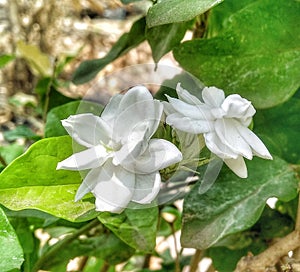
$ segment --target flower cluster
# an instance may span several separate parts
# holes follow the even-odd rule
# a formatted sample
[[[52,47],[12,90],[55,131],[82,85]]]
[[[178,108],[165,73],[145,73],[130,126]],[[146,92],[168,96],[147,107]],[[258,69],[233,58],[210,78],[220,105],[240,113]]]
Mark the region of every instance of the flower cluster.
[[[81,145],[86,146],[85,150],[74,154],[57,165],[57,169],[78,170],[90,169],[76,193],[75,201],[80,199],[89,192],[93,193],[96,199],[96,210],[118,213],[122,212],[131,201],[142,204],[151,203],[156,197],[160,189],[161,179],[159,171],[181,161],[183,156],[176,146],[167,140],[153,138],[165,110],[167,123],[178,130],[193,134],[203,134],[208,149],[219,157],[240,177],[247,178],[247,170],[243,157],[250,159],[255,155],[268,159],[272,158],[265,146],[255,134],[248,128],[255,110],[249,101],[236,94],[225,97],[223,91],[214,87],[204,88],[202,94],[203,102],[185,90],[178,83],[177,88],[178,99],[167,97],[170,103],[155,100],[147,89],[141,85],[131,89],[124,95],[118,94],[113,97],[105,108],[100,117],[89,113],[74,115],[62,121],[63,126],[72,138]]]

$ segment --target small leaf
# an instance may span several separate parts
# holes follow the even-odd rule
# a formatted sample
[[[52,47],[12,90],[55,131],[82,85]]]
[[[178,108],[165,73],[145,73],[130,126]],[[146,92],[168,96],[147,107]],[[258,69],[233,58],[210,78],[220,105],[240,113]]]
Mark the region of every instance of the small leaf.
[[[199,194],[199,184],[195,186],[187,196],[184,203],[183,220],[183,226],[181,239],[184,247],[190,247],[202,249],[209,248],[225,236],[242,231],[253,225],[259,218],[265,206],[266,200],[271,197],[276,197],[283,201],[288,201],[296,197],[297,193],[298,181],[295,176],[294,172],[286,162],[278,158],[270,161],[255,158],[247,162],[249,178],[245,180],[237,177],[227,168],[223,169],[217,181],[211,189],[206,194]]]
[[[82,62],[78,68],[73,75],[72,81],[76,84],[82,84],[91,80],[108,64],[124,54],[145,40],[145,27],[146,23],[144,17],[134,23],[131,28],[129,32],[122,35],[119,39],[113,46],[106,56],[100,59],[95,59]]]
[[[99,217],[98,217],[101,222],[127,244],[132,247],[140,251],[145,252],[149,252],[153,251],[155,246],[156,240],[156,235],[158,215],[158,207],[151,207],[153,208],[133,209],[126,209],[123,213],[119,214],[101,213]]]
[[[15,59],[15,56],[13,55],[0,55],[0,68],[4,67],[6,64]]]
[[[252,101],[256,108],[266,108],[274,106],[288,100],[296,91],[300,84],[299,78],[300,70],[300,52],[299,47],[300,37],[297,25],[300,17],[300,1],[282,0],[277,1],[263,0],[250,1],[246,0],[239,1],[225,1],[210,12],[208,27],[209,39],[197,39],[185,42],[173,50],[174,56],[182,67],[196,76],[207,86],[216,86],[224,90],[228,94],[237,93]]]
[[[146,28],[146,37],[151,47],[152,53],[153,58],[156,63],[167,53],[173,49],[174,47],[178,45],[183,38],[187,29],[189,24],[185,22],[183,23],[178,23],[168,24],[151,28]]]
[[[56,107],[49,111],[45,127],[45,137],[53,137],[67,135],[67,133],[60,121],[67,118],[71,115],[83,113],[92,113],[99,116],[103,109],[102,105],[86,101],[75,101]]]
[[[0,209],[0,255],[1,253],[0,271],[6,272],[4,271],[7,271],[20,268],[24,260],[23,257],[23,252],[18,240],[17,236],[14,230],[10,224],[5,214],[1,208]]]
[[[24,125],[19,125],[21,126],[18,126],[14,129],[9,131],[5,131],[3,134],[5,139],[8,141],[12,141],[16,140],[20,138],[23,138],[31,140],[38,140],[42,138],[36,134],[28,127]]]
[[[76,191],[81,181],[81,177],[78,171],[55,170],[57,163],[68,157],[73,153],[72,146],[72,139],[68,136],[63,136],[44,139],[35,143],[21,156],[16,159],[1,172],[0,177],[0,203],[8,208],[12,210],[37,209],[58,217],[71,221],[85,221],[95,217],[97,213],[94,210],[94,204],[85,199],[79,202],[74,201]]]
[[[42,53],[38,47],[34,45],[29,45],[22,41],[17,42],[17,50],[20,56],[24,58],[27,61],[29,66],[34,74],[38,76],[44,77],[51,76],[52,72],[53,66],[48,55]]]
[[[201,0],[203,1],[195,0],[165,0],[163,1],[159,1],[150,8],[147,15],[147,23],[148,27],[153,27],[159,25],[167,24],[171,23],[188,21],[192,19],[198,15],[205,12],[214,6],[220,3],[223,0]]]
[[[5,146],[0,146],[0,155],[2,156],[6,163],[7,164],[11,163],[14,159],[21,155],[24,151],[24,146],[22,146],[18,144],[13,144]]]

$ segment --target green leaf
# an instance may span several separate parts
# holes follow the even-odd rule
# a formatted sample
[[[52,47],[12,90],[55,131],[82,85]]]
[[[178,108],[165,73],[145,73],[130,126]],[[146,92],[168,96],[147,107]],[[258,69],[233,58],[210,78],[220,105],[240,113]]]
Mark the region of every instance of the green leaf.
[[[217,181],[214,185],[206,194],[199,194],[199,184],[196,185],[187,196],[184,203],[183,218],[183,226],[181,239],[184,247],[190,247],[202,249],[209,248],[225,236],[242,231],[253,225],[259,218],[265,206],[266,200],[271,197],[276,197],[283,201],[288,201],[296,197],[297,193],[298,181],[293,170],[285,161],[275,157],[273,161],[268,161],[257,158],[247,162],[249,175],[248,179],[242,179],[237,177],[227,168],[223,169]]]
[[[23,41],[19,41],[18,43],[17,41],[17,50],[20,56],[24,58],[27,62],[30,68],[35,75],[43,77],[48,77],[52,75],[53,66],[50,59],[50,56],[47,55],[41,52],[39,48],[35,45],[27,44]]]
[[[58,217],[71,221],[85,221],[95,217],[97,213],[94,210],[94,204],[85,199],[79,202],[74,201],[75,194],[78,187],[81,182],[81,177],[78,171],[55,170],[58,162],[63,160],[73,153],[72,146],[72,139],[68,136],[63,136],[44,139],[35,143],[21,156],[15,160],[0,173],[0,203],[12,210],[37,209]]]
[[[300,147],[299,143],[300,135],[300,120],[299,116],[300,110],[300,98],[294,97],[285,103],[276,107],[269,109],[257,111],[257,113],[254,118],[254,130],[263,141],[266,145],[271,153],[281,157],[288,162],[295,164],[300,164]]]
[[[249,246],[242,249],[236,250],[231,250],[225,247],[221,247],[211,248],[208,251],[208,257],[212,258],[214,268],[218,271],[221,272],[225,272],[234,271],[238,261],[244,256],[245,256],[250,252],[255,255],[259,254],[261,252],[267,248],[267,245],[263,242],[261,240],[257,239]]]
[[[23,257],[23,252],[18,240],[17,235],[16,235],[14,230],[10,224],[5,214],[1,208],[0,209],[0,255],[1,253],[0,271],[1,271],[5,272],[10,270],[20,268],[24,260]]]
[[[95,103],[86,101],[74,101],[63,105],[56,107],[49,111],[46,122],[45,129],[45,137],[51,137],[67,135],[67,133],[61,123],[61,120],[65,119],[72,115],[83,113],[92,113],[99,116],[103,109],[103,105]]]
[[[141,1],[143,0],[122,0],[120,1],[124,4],[128,4]]]
[[[119,39],[113,46],[106,56],[100,59],[95,59],[82,62],[76,71],[74,72],[72,80],[74,84],[82,84],[89,81],[95,77],[105,66],[119,57],[123,55],[136,46],[145,40],[145,29],[146,23],[144,17],[135,22],[132,26],[129,32],[122,35]]]
[[[11,163],[14,159],[21,155],[24,151],[24,146],[23,146],[16,144],[12,144],[10,145],[4,146],[0,146],[0,154],[3,158],[7,164]]]
[[[15,56],[13,55],[0,55],[0,68],[4,67],[6,64],[15,59]]]
[[[150,45],[152,51],[152,55],[155,63],[158,63],[161,58],[167,53],[180,43],[184,36],[189,24],[185,22],[186,23],[178,23],[168,24],[151,28],[146,28],[146,37]]]
[[[3,133],[5,140],[10,141],[14,141],[20,138],[23,138],[31,140],[37,140],[41,139],[41,137],[34,133],[29,127],[24,125],[19,125],[21,126],[17,126],[15,129],[8,131],[6,131]]]
[[[192,19],[198,15],[205,12],[214,6],[220,3],[223,0],[203,0],[201,1],[197,0],[165,0],[163,1],[159,1],[150,8],[147,15],[147,23],[148,27],[153,27],[159,25],[187,21]]]
[[[183,43],[173,51],[175,58],[183,68],[195,75],[208,86],[214,85],[224,90],[227,94],[238,93],[252,101],[256,108],[265,108],[274,106],[285,101],[290,98],[300,85],[299,77],[300,71],[300,37],[297,25],[300,15],[300,2],[291,0],[279,0],[275,2],[271,0],[258,0],[254,1],[244,0],[225,1],[211,11],[208,24],[212,29],[207,32],[212,33],[208,39],[197,39]]]
[[[119,214],[101,213],[99,217],[98,217],[101,222],[127,244],[132,247],[140,251],[145,252],[152,252],[154,249],[156,241],[156,235],[158,215],[158,207],[151,207],[153,208],[131,209],[126,209],[123,213]]]
[[[94,236],[79,237],[64,246],[62,251],[51,258],[47,259],[43,264],[42,268],[47,270],[56,271],[55,266],[62,266],[66,267],[70,259],[80,256],[94,256],[104,260],[111,265],[115,265],[119,263],[123,262],[127,260],[134,254],[135,250],[123,242],[111,232],[104,233],[98,233]],[[47,249],[51,250],[52,246]]]

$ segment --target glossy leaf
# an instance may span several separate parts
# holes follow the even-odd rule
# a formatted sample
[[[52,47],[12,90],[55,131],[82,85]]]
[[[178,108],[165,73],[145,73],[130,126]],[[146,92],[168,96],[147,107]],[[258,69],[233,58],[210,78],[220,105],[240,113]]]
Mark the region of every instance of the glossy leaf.
[[[106,56],[100,59],[89,60],[82,62],[78,68],[73,75],[72,81],[76,84],[82,84],[91,80],[108,64],[127,52],[131,49],[135,47],[143,41],[145,40],[145,27],[146,23],[144,17],[134,23],[128,33],[123,34],[120,38],[113,46]]]
[[[68,157],[73,153],[72,146],[72,139],[68,136],[63,136],[44,139],[39,141],[34,144],[21,156],[15,160],[0,173],[0,203],[8,208],[12,210],[37,209],[58,217],[73,221],[84,221],[96,216],[94,209],[94,204],[85,199],[79,202],[74,201],[75,194],[78,187],[81,182],[81,177],[78,171],[55,170],[57,163]]]
[[[184,36],[188,26],[188,23],[184,22],[185,23],[178,23],[168,24],[146,29],[146,37],[151,47],[152,53],[153,58],[156,63],[167,53],[180,43]]]
[[[280,0],[275,2],[271,0],[259,0],[253,1],[243,0],[241,1],[226,1],[212,10],[208,24],[213,29],[208,29],[209,39],[197,39],[183,43],[173,51],[175,58],[183,68],[192,73],[209,86],[213,85],[225,90],[226,94],[237,93],[252,101],[256,108],[265,108],[274,106],[285,101],[293,95],[300,85],[299,77],[300,71],[300,36],[297,25],[300,15],[300,2],[291,0]]]
[[[218,179],[211,189],[204,194],[199,194],[199,184],[193,188],[186,198],[184,203],[182,236],[181,238],[183,246],[204,249],[210,247],[223,238],[230,234],[236,233],[251,227],[259,218],[264,208],[267,199],[271,197],[276,197],[284,201],[288,201],[296,197],[297,193],[298,180],[296,178],[295,173],[286,162],[278,158],[269,161],[256,158],[247,162],[249,176],[248,179],[242,179],[233,174],[228,168],[223,169]]]
[[[198,15],[205,12],[214,6],[220,3],[223,0],[204,0],[200,1],[196,0],[165,0],[163,1],[159,1],[150,8],[147,15],[147,23],[148,27],[153,27],[159,25],[167,24],[171,23],[187,21],[192,19]]]
[[[103,105],[85,101],[74,101],[63,105],[56,107],[49,111],[46,122],[45,129],[45,137],[53,137],[67,135],[65,128],[61,125],[61,120],[65,119],[72,115],[83,113],[92,113],[99,116],[103,109]]]
[[[300,98],[294,97],[285,103],[276,107],[270,109],[262,110],[258,111],[254,119],[254,130],[269,148],[270,152],[279,156],[289,162],[295,164],[300,164],[300,147],[299,143],[300,135],[300,120],[299,116],[300,112]]]
[[[17,236],[15,232],[2,209],[0,207],[0,255],[1,253],[0,271],[5,272],[14,269],[20,268],[24,260],[23,257],[23,253],[22,248],[19,243]]]
[[[127,244],[136,249],[143,252],[149,252],[153,251],[155,246],[156,240],[156,234],[158,215],[158,207],[151,207],[153,208],[133,209],[126,209],[123,213],[119,214],[101,213],[98,218],[104,225],[112,231],[122,240]]]

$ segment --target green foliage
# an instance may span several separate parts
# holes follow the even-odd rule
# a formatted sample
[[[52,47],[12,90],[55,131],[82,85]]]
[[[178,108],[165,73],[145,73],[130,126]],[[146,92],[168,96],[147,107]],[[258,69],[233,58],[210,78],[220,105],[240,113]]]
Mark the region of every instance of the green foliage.
[[[8,131],[6,131],[3,133],[5,140],[10,141],[14,141],[20,138],[23,138],[31,140],[37,140],[41,139],[41,137],[35,134],[31,129],[24,125],[20,125],[19,127],[18,125],[15,129]]]
[[[127,209],[122,213],[120,215],[116,214],[105,213],[101,213],[98,218],[104,225],[112,231],[121,239],[129,245],[134,248],[140,251],[145,252],[152,252],[155,246],[156,234],[158,215],[158,210],[157,206],[152,208],[132,209]]]
[[[7,271],[14,269],[20,268],[24,260],[23,257],[23,253],[22,248],[19,243],[18,239],[14,231],[5,214],[1,208],[0,209],[0,255],[1,253],[0,271],[6,272]]]
[[[300,145],[298,144],[300,136],[300,120],[299,116],[300,110],[300,98],[296,96],[289,100],[285,103],[276,107],[270,109],[262,110],[258,111],[254,119],[254,129],[255,131],[268,147],[272,154],[276,154],[284,159],[288,162],[295,164],[300,164]]]
[[[147,25],[150,27],[166,24],[181,22],[187,21],[192,19],[198,15],[205,12],[222,1],[223,0],[205,0],[201,1],[195,0],[165,0],[163,1],[159,1],[150,8],[147,15]]]
[[[15,56],[11,55],[0,55],[0,68],[4,67],[6,64],[15,59]]]
[[[183,38],[187,29],[189,24],[185,22],[184,23],[180,23],[168,24],[155,27],[151,28],[146,28],[146,37],[151,47],[153,59],[157,64],[161,58],[167,53],[173,49],[174,47],[178,45]]]
[[[202,249],[209,248],[221,239],[228,235],[244,230],[252,226],[259,218],[265,205],[267,199],[271,197],[276,197],[284,201],[288,201],[296,197],[297,193],[298,180],[296,179],[295,174],[286,162],[278,158],[274,158],[274,161],[264,161],[260,159],[254,159],[247,163],[249,174],[248,180],[243,180],[234,175],[229,169],[224,169],[219,176],[217,181],[211,189],[206,194],[199,194],[199,185],[196,185],[185,199],[183,215],[183,226],[181,239],[184,246]]]
[[[1,181],[0,186],[0,203],[12,210],[20,210],[30,208],[38,209],[59,217],[72,221],[83,221],[95,217],[94,205],[87,200],[74,203],[74,199],[76,191],[81,181],[81,175],[77,172],[61,170],[57,171],[56,168],[57,163],[68,157],[73,153],[72,146],[72,142],[70,136],[63,136],[61,137],[55,137],[41,140],[34,144],[21,156],[15,160],[1,172],[0,177]]]
[[[73,101],[54,108],[50,110],[47,116],[47,119],[45,127],[45,137],[53,137],[67,135],[67,133],[60,121],[67,118],[71,115],[83,113],[92,113],[99,116],[103,109],[102,105],[86,101]]]
[[[300,53],[299,49],[300,37],[297,24],[300,13],[300,3],[292,0],[284,0],[276,1],[266,0],[252,1],[244,0],[242,1],[226,1],[212,10],[209,19],[207,32],[210,34],[208,39],[197,39],[185,42],[174,50],[174,56],[183,68],[192,73],[209,86],[213,85],[223,89],[228,94],[237,93],[252,101],[257,108],[265,108],[274,106],[285,101],[293,95],[299,86],[300,61]]]
[[[96,76],[105,66],[119,57],[138,45],[145,40],[145,27],[146,23],[144,17],[135,22],[132,26],[129,32],[122,35],[120,39],[116,42],[109,52],[104,58],[85,61],[80,64],[80,65],[73,75],[72,81],[76,84],[82,84],[90,80]]]

